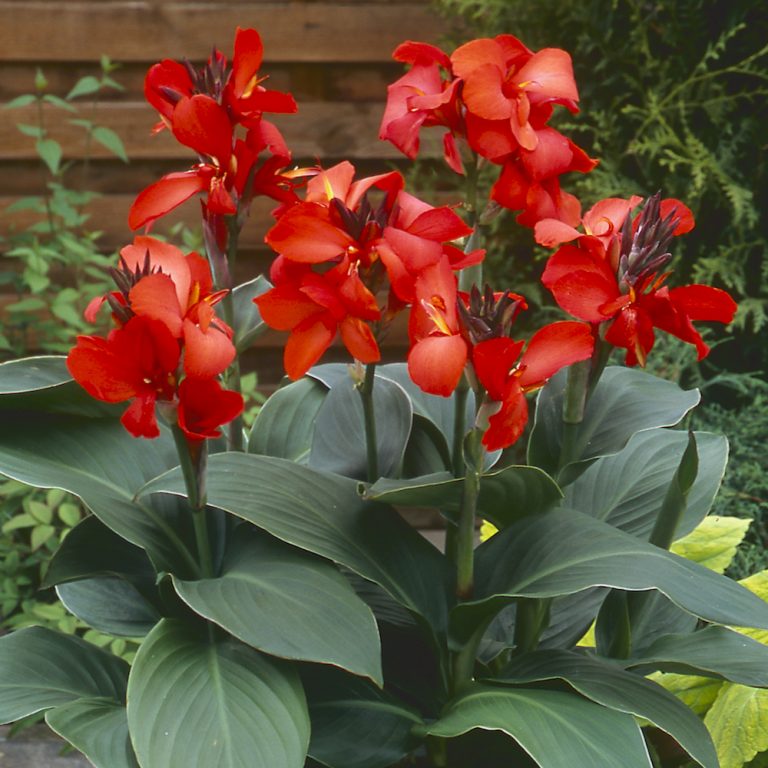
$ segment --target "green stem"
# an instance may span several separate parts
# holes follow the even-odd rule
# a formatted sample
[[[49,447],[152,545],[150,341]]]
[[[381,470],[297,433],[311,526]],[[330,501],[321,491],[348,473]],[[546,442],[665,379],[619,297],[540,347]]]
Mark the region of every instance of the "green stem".
[[[466,439],[467,458],[461,505],[456,536],[456,593],[459,600],[468,600],[472,597],[474,582],[474,556],[476,515],[482,470],[483,450],[481,443],[482,431],[475,428]]]
[[[211,578],[214,574],[214,570],[209,537],[206,507],[207,498],[205,480],[207,460],[207,441],[189,441],[178,426],[174,425],[172,430],[191,508],[200,570],[203,578]]]
[[[568,369],[562,412],[563,432],[559,461],[559,471],[578,457],[578,440],[579,426],[583,420],[589,380],[590,359],[572,364]]]
[[[369,483],[374,483],[379,477],[377,447],[376,426],[373,393],[376,363],[371,363],[366,365],[365,377],[362,383],[357,386],[362,401],[364,420],[366,443],[367,467],[367,478]]]
[[[463,476],[465,472],[463,444],[466,430],[466,407],[469,390],[469,383],[463,374],[454,395],[454,420],[452,454],[452,470],[454,477],[459,478]],[[446,536],[445,553],[451,563],[457,564],[457,525],[449,521],[446,525]]]
[[[447,768],[448,764],[447,757],[447,741],[439,737],[428,736],[426,740],[426,746],[432,765],[436,768]]]
[[[474,673],[478,647],[488,627],[495,616],[490,614],[487,618],[483,619],[475,629],[472,635],[458,652],[453,656],[453,668],[452,695],[457,695],[474,680]]]
[[[514,638],[515,653],[525,653],[536,649],[541,633],[547,624],[551,599],[547,598],[538,599],[518,598],[517,603]]]
[[[228,231],[226,267],[221,270],[223,274],[217,275],[218,287],[228,289],[221,303],[224,322],[231,328],[235,328],[235,319],[232,278],[237,256],[240,230],[236,216],[227,216],[225,219]],[[228,430],[228,450],[243,452],[245,448],[243,433],[243,421],[241,413],[230,424]],[[241,375],[239,358],[237,354],[227,370],[225,378],[227,388],[242,394]]]

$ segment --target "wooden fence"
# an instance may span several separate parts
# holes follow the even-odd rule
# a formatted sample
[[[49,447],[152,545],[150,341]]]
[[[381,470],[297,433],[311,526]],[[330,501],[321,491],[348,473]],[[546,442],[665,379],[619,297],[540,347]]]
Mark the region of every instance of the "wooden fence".
[[[149,135],[157,116],[143,100],[142,89],[146,68],[162,58],[187,58],[196,63],[205,61],[213,44],[230,54],[235,27],[257,27],[266,46],[263,72],[270,76],[269,87],[292,92],[299,103],[299,114],[276,118],[298,164],[330,164],[347,157],[364,173],[380,172],[403,161],[396,149],[376,139],[388,83],[402,75],[402,66],[390,60],[392,51],[404,39],[437,42],[444,26],[426,0],[402,2],[367,0],[341,2],[234,0],[186,2],[171,0],[0,0],[0,99],[4,104],[18,95],[32,91],[36,68],[42,67],[52,93],[64,96],[82,75],[98,73],[98,58],[104,53],[122,66],[114,75],[126,90],[111,92],[94,107],[93,120],[116,131],[123,140],[130,163],[124,164],[92,142],[87,170],[81,162],[66,176],[67,184],[102,194],[90,205],[91,227],[104,232],[100,245],[108,253],[133,239],[126,222],[128,207],[138,191],[170,170],[184,170],[193,160],[190,152],[165,133]],[[0,235],[26,226],[35,218],[28,212],[2,213],[18,197],[42,193],[46,180],[36,156],[34,139],[17,131],[17,123],[36,124],[35,105],[0,112]],[[270,258],[262,242],[272,201],[259,201],[243,234],[243,254],[238,279],[246,279],[266,269]],[[264,336],[245,363],[258,371],[262,382],[274,386],[281,374],[280,347],[285,339],[276,333]],[[46,108],[44,116],[52,136],[62,144],[65,160],[84,160],[83,132],[67,122],[60,111]],[[157,229],[180,220],[195,226],[198,208],[191,200]],[[388,358],[401,354],[402,329],[385,352]],[[3,298],[0,294],[0,326]]]

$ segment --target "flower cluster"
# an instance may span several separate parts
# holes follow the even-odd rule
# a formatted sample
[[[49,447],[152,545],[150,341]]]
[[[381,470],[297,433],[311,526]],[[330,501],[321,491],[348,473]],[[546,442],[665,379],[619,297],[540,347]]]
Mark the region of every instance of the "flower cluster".
[[[381,359],[375,331],[382,332],[397,312],[418,299],[428,288],[433,275],[447,271],[455,285],[454,271],[480,262],[483,251],[463,252],[450,242],[469,235],[472,231],[450,207],[432,207],[404,191],[404,180],[397,171],[354,181],[355,168],[348,162],[343,162],[314,177],[307,185],[306,200],[286,208],[266,236],[267,243],[279,254],[270,271],[274,288],[255,299],[265,323],[279,330],[290,331],[284,357],[286,370],[291,379],[301,377],[321,356],[339,333],[350,354],[365,364]],[[370,202],[374,194],[381,200]]]
[[[693,325],[693,321],[713,321],[731,323],[737,306],[726,291],[704,285],[692,285],[670,288],[665,283],[670,273],[663,271],[672,257],[667,249],[672,237],[684,234],[693,228],[694,220],[690,210],[678,200],[670,199],[662,200],[658,194],[648,200],[641,212],[632,219],[629,214],[642,200],[635,195],[628,200],[613,198],[600,201],[584,215],[582,222],[583,233],[556,220],[542,220],[535,227],[537,242],[548,247],[562,245],[548,260],[542,279],[561,308],[570,314],[599,328],[607,342],[626,351],[626,365],[644,365],[655,340],[654,327],[696,346],[699,360],[708,355],[709,348]]]
[[[286,169],[292,156],[277,128],[262,117],[264,113],[294,113],[297,107],[292,95],[265,89],[261,84],[265,78],[259,75],[263,54],[262,42],[257,30],[237,28],[231,64],[219,50],[214,50],[206,66],[197,71],[190,64],[167,59],[150,68],[145,81],[145,96],[162,118],[155,130],[169,129],[180,143],[198,153],[200,161],[187,171],[169,173],[143,190],[134,201],[129,213],[129,224],[133,230],[147,226],[196,194],[204,193],[204,217],[233,215],[256,194],[262,194],[283,202],[293,202],[295,198],[293,176]],[[259,155],[266,151],[268,157],[259,164]],[[243,137],[238,136],[238,125],[243,128]]]
[[[239,393],[222,389],[217,378],[235,358],[231,329],[217,317],[213,308],[224,293],[213,291],[210,269],[205,259],[195,252],[185,254],[174,246],[148,237],[140,236],[121,250],[120,266],[113,273],[118,290],[91,303],[85,317],[93,321],[102,303],[108,303],[117,327],[106,337],[79,336],[66,361],[70,373],[94,398],[111,403],[131,401],[120,421],[133,436],[151,438],[159,436],[155,404],[163,405],[165,415],[174,420],[190,442],[220,436],[218,427],[232,420],[243,410],[243,400]]]
[[[435,46],[408,41],[394,50],[394,59],[411,65],[409,72],[389,87],[387,104],[380,130],[380,138],[390,141],[408,157],[415,158],[419,148],[419,135],[422,127],[439,126],[446,128],[443,143],[446,162],[455,172],[464,173],[459,143],[465,144],[474,155],[501,166],[501,172],[491,192],[491,199],[506,208],[521,211],[517,221],[528,227],[545,218],[554,218],[572,225],[579,223],[580,201],[560,188],[559,176],[570,171],[589,172],[597,163],[571,141],[547,124],[557,103],[576,113],[578,96],[569,54],[560,49],[548,48],[534,53],[512,34],[475,40],[460,46],[449,56]]]

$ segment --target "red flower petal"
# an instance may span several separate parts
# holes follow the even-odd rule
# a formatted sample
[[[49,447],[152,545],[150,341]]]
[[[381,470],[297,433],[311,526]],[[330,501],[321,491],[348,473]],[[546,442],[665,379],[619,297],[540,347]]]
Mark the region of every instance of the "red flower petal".
[[[524,345],[523,341],[514,341],[510,338],[502,337],[481,342],[476,345],[472,352],[472,360],[476,375],[492,400],[503,401],[510,377],[510,373],[515,365]]]
[[[460,335],[442,336],[428,336],[416,342],[412,347],[408,356],[408,369],[411,379],[425,392],[445,397],[450,396],[457,386],[467,360],[467,345]]]
[[[298,325],[292,332],[284,349],[284,365],[287,375],[293,380],[300,378],[316,363],[331,344],[336,334],[336,325],[329,318],[322,316],[318,316],[309,318]]]
[[[263,44],[259,33],[254,29],[250,28],[244,29],[237,27],[235,34],[232,63],[231,81],[236,98],[241,98],[249,86],[257,75],[263,59]]]
[[[225,172],[228,168],[233,146],[233,127],[225,109],[212,98],[204,94],[197,94],[189,98],[182,98],[175,107],[172,118],[172,128],[174,135],[179,142],[201,154],[215,158]]]
[[[629,366],[639,365],[644,366],[646,361],[647,355],[653,347],[655,336],[651,319],[647,312],[633,305],[623,310],[610,325],[605,335],[605,340],[617,347],[626,349],[625,363]]]
[[[534,334],[520,360],[521,373],[520,378],[520,385],[525,390],[542,386],[551,376],[564,367],[591,357],[594,347],[594,338],[590,327],[583,323],[565,321],[553,323],[542,328]]]
[[[339,325],[339,329],[343,343],[354,359],[366,364],[380,361],[380,353],[378,345],[370,328],[363,320],[355,317],[345,317]]]
[[[156,399],[153,393],[146,393],[139,397],[134,398],[129,406],[121,417],[121,422],[128,432],[135,437],[156,438],[160,433],[155,414],[155,407]]]
[[[252,300],[257,304],[262,318],[267,325],[277,330],[286,331],[290,330],[309,317],[318,313],[322,309],[295,285],[279,285]]]
[[[166,214],[194,195],[208,188],[210,181],[196,170],[184,172],[168,174],[146,188],[140,192],[129,210],[128,221],[130,228],[134,230],[144,226],[148,227],[158,218]]]
[[[670,289],[669,296],[673,304],[681,310],[693,321],[714,321],[727,324],[732,322],[738,305],[727,292],[717,288],[704,285],[695,284]]]
[[[489,426],[483,437],[482,442],[489,451],[502,449],[511,445],[519,439],[523,432],[528,418],[528,406],[522,390],[516,378],[509,381],[507,393],[499,411],[489,418]]]
[[[287,259],[304,263],[319,263],[337,258],[356,242],[349,234],[335,226],[328,220],[328,208],[320,204],[311,202],[296,205],[288,209],[268,232],[265,239],[272,248]]]
[[[534,54],[515,75],[514,81],[530,92],[556,99],[578,100],[578,94],[573,73],[571,57],[566,51],[554,48],[545,48]]]
[[[211,324],[206,331],[188,319],[183,322],[184,348],[184,370],[187,375],[200,378],[210,378],[216,376],[224,371],[234,359],[236,351],[231,339],[215,325]]]
[[[216,379],[200,379],[186,377],[179,386],[179,401],[177,413],[178,424],[188,439],[196,441],[208,438],[215,438],[221,436],[220,426],[229,422],[243,411],[243,398],[239,393],[223,389]]]

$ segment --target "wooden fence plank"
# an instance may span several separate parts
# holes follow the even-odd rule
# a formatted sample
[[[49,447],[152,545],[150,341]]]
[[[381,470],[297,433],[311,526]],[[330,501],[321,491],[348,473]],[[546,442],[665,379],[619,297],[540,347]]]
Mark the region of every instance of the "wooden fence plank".
[[[399,43],[408,38],[436,42],[443,29],[443,23],[428,6],[399,2],[387,3],[275,2],[244,6],[210,2],[175,2],[127,1],[55,2],[35,0],[22,3],[3,0],[0,4],[0,61],[79,61],[96,60],[104,53],[119,61],[153,61],[161,57],[198,59],[207,56],[213,43],[227,53],[231,48],[234,29],[239,26],[257,26],[264,40],[266,61],[361,62],[386,61]]]
[[[390,143],[378,139],[379,126],[383,112],[383,103],[306,102],[300,105],[298,114],[269,116],[279,128],[296,158],[336,157],[393,159],[403,157]],[[122,138],[129,158],[148,160],[176,158],[194,163],[194,152],[175,141],[167,130],[152,137],[151,130],[157,119],[156,113],[145,103],[106,103],[99,105],[93,120],[113,130]],[[0,111],[0,160],[27,160],[36,158],[34,139],[21,136],[15,125],[19,123],[35,125],[37,121],[35,106]],[[65,158],[83,158],[85,153],[84,130],[68,123],[69,113],[45,104],[44,122],[50,129],[50,136],[61,143]],[[114,156],[97,142],[91,142],[92,158],[108,158]],[[439,156],[438,144],[427,139],[422,154],[426,156]]]

